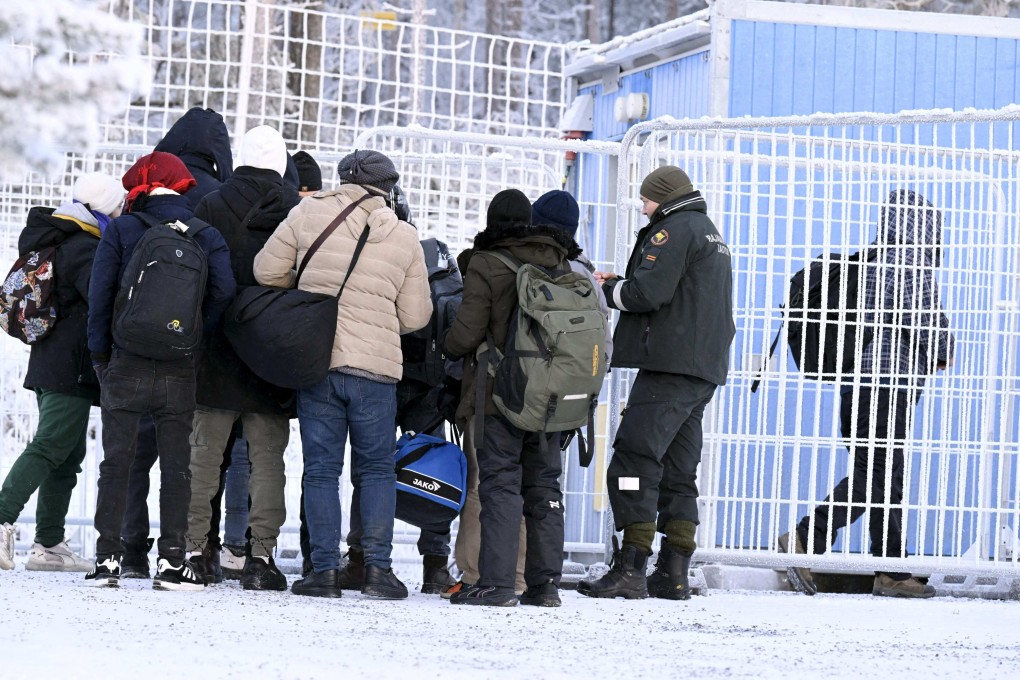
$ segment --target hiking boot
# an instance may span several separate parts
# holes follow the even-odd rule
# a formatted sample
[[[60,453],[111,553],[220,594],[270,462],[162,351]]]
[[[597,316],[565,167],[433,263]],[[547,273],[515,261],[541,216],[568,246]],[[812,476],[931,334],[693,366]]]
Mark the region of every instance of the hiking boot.
[[[205,582],[202,575],[198,574],[189,560],[176,560],[160,557],[157,561],[157,572],[153,580],[153,589],[167,591],[182,591],[195,592],[204,590]]]
[[[220,561],[223,578],[227,580],[237,580],[241,579],[245,568],[246,556],[246,546],[233,546],[225,545],[220,551]]]
[[[85,575],[85,585],[99,587],[103,586],[112,587],[119,587],[120,563],[118,556],[110,556],[101,558],[97,556],[94,567]]]
[[[7,570],[13,570],[15,565],[14,558],[14,538],[16,530],[15,526],[8,523],[2,523],[0,526],[0,569]]]
[[[882,573],[875,576],[872,594],[875,596],[928,599],[936,595],[935,587],[924,584],[915,577],[911,577],[904,580],[895,580],[887,574]]]
[[[291,588],[291,592],[297,595],[330,598],[341,598],[342,590],[339,584],[339,572],[336,568],[319,573],[312,573],[302,579],[295,581]]]
[[[247,560],[243,574],[240,579],[243,590],[272,591],[287,591],[287,579],[279,570],[271,556],[257,556]]]
[[[120,577],[123,579],[149,579],[150,575],[148,557],[148,553],[151,549],[154,543],[154,539],[148,538],[144,547],[137,550],[129,549],[125,551],[121,561],[121,572]]]
[[[445,590],[455,584],[455,580],[448,570],[448,560],[446,556],[440,555],[424,555],[423,560],[423,581],[421,589],[422,594],[441,594]]]
[[[663,540],[657,559],[654,572],[647,577],[647,590],[649,595],[654,598],[674,600],[689,600],[691,596],[688,576],[692,554],[685,554]]]
[[[188,555],[189,568],[193,571],[196,576],[202,581],[204,585],[210,585],[214,583],[214,577],[209,571],[204,552],[198,553],[192,553]]]
[[[586,596],[598,598],[611,598],[622,597],[626,599],[643,599],[648,597],[648,593],[645,572],[647,557],[638,547],[632,544],[625,544],[621,550],[617,538],[613,536],[613,554],[610,571],[597,581],[581,581],[578,585],[577,592]]]
[[[342,590],[354,590],[361,591],[365,585],[366,577],[366,572],[364,560],[364,551],[353,549],[349,550],[341,564],[339,572],[339,583]]]
[[[513,588],[507,587],[473,585],[465,588],[450,598],[450,603],[456,605],[468,605],[489,606],[510,607],[517,606],[519,602],[518,598]]]
[[[94,564],[71,551],[66,542],[62,541],[56,545],[48,548],[36,542],[32,547],[29,554],[29,558],[25,566],[25,570],[36,571],[67,572],[89,572]]]
[[[361,591],[365,596],[376,599],[406,599],[408,595],[407,588],[396,576],[391,569],[385,569],[372,565],[366,565],[364,569],[364,584]]]
[[[458,593],[471,586],[462,581],[458,581],[447,588],[440,593],[440,598],[448,600]]]
[[[206,584],[218,584],[224,582],[224,577],[221,566],[220,559],[220,547],[217,542],[208,541],[202,551],[202,555],[205,569]]]
[[[519,598],[520,605],[526,605],[544,607],[557,607],[561,606],[561,600],[559,596],[559,589],[555,583],[549,582],[537,586],[529,587]]]
[[[817,593],[817,587],[809,569],[802,567],[789,567],[787,571],[789,581],[796,591],[812,596]],[[778,540],[778,548],[781,553],[794,554],[807,554],[796,530],[795,531],[781,535]],[[795,542],[791,545],[791,536]]]

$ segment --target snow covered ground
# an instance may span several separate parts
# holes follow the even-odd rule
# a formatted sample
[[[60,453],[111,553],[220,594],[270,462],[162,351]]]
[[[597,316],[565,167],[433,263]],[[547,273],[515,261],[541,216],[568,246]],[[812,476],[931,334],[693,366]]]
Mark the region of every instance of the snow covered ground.
[[[562,609],[454,607],[437,597],[414,593],[406,602],[373,602],[353,593],[331,602],[283,593],[246,593],[234,582],[193,594],[153,592],[147,582],[127,582],[120,590],[83,588],[81,574],[26,573],[20,563],[15,571],[0,572],[0,614],[4,623],[0,640],[0,678],[194,678],[198,677],[255,678],[663,678],[967,678],[978,680],[1020,677],[1020,603],[937,598],[929,601],[901,601],[853,595],[820,595],[810,598],[792,593],[714,592],[686,603],[600,601],[565,592]],[[402,574],[417,589],[409,566]]]

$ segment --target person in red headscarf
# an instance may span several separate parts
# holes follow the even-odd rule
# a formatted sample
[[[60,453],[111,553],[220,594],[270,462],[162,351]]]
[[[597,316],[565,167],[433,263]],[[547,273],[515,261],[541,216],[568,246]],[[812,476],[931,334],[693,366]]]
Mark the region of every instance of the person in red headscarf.
[[[168,590],[200,590],[205,586],[185,558],[185,537],[190,496],[190,438],[195,404],[195,356],[191,354],[168,360],[140,356],[118,346],[113,337],[114,306],[131,256],[152,223],[183,224],[206,257],[208,271],[202,307],[204,335],[209,337],[236,291],[227,244],[216,229],[195,221],[185,194],[197,184],[182,161],[169,153],[154,152],[138,159],[121,180],[127,193],[124,214],[111,222],[104,232],[93,264],[89,293],[88,346],[101,386],[104,459],[100,467],[95,523],[97,532],[96,565],[85,577],[88,585],[118,586],[123,549],[121,535],[130,466],[136,454],[138,423],[143,414],[150,414],[155,422],[161,473],[160,506],[161,535],[158,542],[158,560],[154,588]]]

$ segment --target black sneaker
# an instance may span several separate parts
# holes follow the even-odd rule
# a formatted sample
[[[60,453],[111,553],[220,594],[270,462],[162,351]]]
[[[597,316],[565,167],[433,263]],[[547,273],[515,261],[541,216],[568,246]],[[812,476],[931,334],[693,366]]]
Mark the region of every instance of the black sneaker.
[[[266,557],[251,557],[247,559],[243,574],[240,580],[243,590],[268,591],[287,591],[287,578],[279,571],[272,557]]]
[[[172,560],[161,557],[157,561],[157,572],[153,582],[153,590],[178,591],[189,591],[194,592],[204,590],[205,584],[202,576],[197,574],[188,560]]]
[[[332,569],[324,572],[310,574],[304,578],[295,581],[291,588],[291,592],[297,595],[330,598],[339,598],[343,595],[339,583],[339,573],[337,569]]]
[[[456,605],[470,605],[489,606],[510,607],[517,606],[519,602],[518,598],[513,588],[475,585],[463,589],[450,598],[450,603]]]
[[[148,559],[148,553],[151,549],[155,539],[149,538],[144,546],[138,546],[137,549],[125,546],[126,549],[121,561],[121,572],[120,577],[123,579],[148,579],[151,577]]]
[[[648,555],[632,544],[625,544],[621,550],[615,535],[613,541],[614,552],[610,571],[598,580],[592,581],[581,581],[578,585],[577,592],[583,595],[596,598],[611,598],[622,597],[626,599],[643,599],[648,597],[645,569]]]
[[[120,569],[120,561],[119,557],[115,555],[101,558],[97,556],[95,566],[85,576],[85,582],[87,586],[94,586],[119,587]]]
[[[530,587],[520,596],[519,600],[521,605],[526,605],[544,607],[557,607],[561,606],[561,600],[559,596],[559,590],[556,584],[550,582],[536,586]]]
[[[213,574],[210,571],[210,565],[207,564],[206,556],[202,553],[194,553],[188,556],[190,567],[198,578],[201,580],[204,585],[211,585],[215,582]]]
[[[369,564],[365,569],[364,585],[361,592],[367,597],[378,599],[406,599],[408,595],[407,588],[396,576],[391,569],[384,569]]]
[[[344,590],[354,590],[361,591],[365,584],[366,574],[364,558],[364,551],[351,548],[342,561],[339,572],[339,579],[340,587]]]
[[[421,589],[422,594],[441,594],[457,582],[449,572],[447,555],[424,555],[423,560],[423,581]]]

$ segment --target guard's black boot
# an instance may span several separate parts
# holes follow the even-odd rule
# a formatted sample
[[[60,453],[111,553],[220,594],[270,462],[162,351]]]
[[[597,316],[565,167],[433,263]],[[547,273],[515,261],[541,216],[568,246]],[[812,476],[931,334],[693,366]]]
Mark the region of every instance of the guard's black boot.
[[[456,580],[452,577],[448,569],[448,557],[441,555],[424,555],[423,560],[423,581],[421,589],[422,594],[439,594],[455,584]]]
[[[240,582],[243,590],[276,591],[287,591],[287,578],[279,571],[272,557],[266,557],[248,557],[245,566]]]
[[[295,581],[291,588],[291,592],[297,595],[331,598],[339,598],[343,595],[339,583],[339,571],[334,569],[319,573],[312,573],[302,579]]]
[[[691,594],[688,577],[692,554],[684,554],[663,540],[654,571],[647,579],[647,586],[648,594],[654,598],[677,600],[690,600]]]
[[[645,569],[648,555],[632,544],[625,544],[621,550],[615,535],[613,541],[614,552],[610,571],[597,581],[582,581],[578,584],[577,593],[596,598],[611,598],[622,597],[626,599],[643,599],[648,597]]]
[[[345,590],[354,590],[361,591],[365,584],[365,573],[364,552],[361,550],[356,550],[352,548],[348,552],[343,561],[339,573],[339,583],[341,588]]]
[[[121,566],[120,579],[149,579],[151,576],[149,568],[148,553],[151,549],[155,540],[148,537],[144,546],[131,546],[126,549],[121,562]]]
[[[376,599],[404,599],[408,597],[408,592],[406,587],[396,576],[391,569],[384,569],[369,564],[364,570],[364,585],[361,592],[366,596]]]

